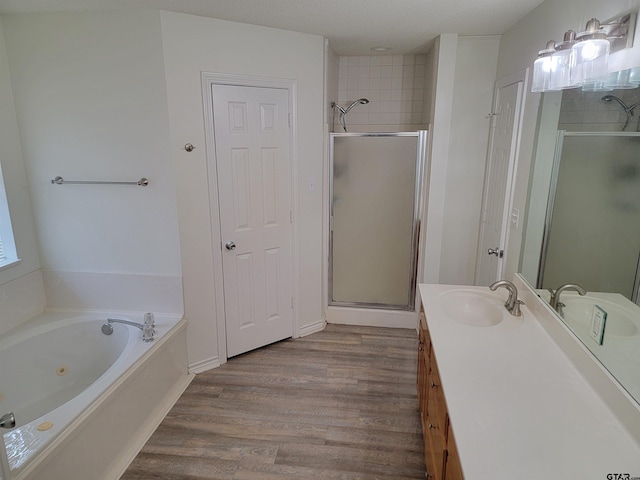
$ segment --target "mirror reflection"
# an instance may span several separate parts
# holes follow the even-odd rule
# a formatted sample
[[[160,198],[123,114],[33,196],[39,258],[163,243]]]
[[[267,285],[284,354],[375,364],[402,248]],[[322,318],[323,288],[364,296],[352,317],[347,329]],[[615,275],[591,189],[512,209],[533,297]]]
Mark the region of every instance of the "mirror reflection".
[[[560,318],[618,380],[635,399],[640,402],[640,313],[638,294],[640,278],[640,90],[635,82],[614,90],[585,92],[579,89],[544,94],[541,101],[537,139],[537,153],[532,169],[527,227],[521,267],[524,277],[537,288],[540,296],[549,302]],[[621,74],[628,78],[632,72],[628,71]]]

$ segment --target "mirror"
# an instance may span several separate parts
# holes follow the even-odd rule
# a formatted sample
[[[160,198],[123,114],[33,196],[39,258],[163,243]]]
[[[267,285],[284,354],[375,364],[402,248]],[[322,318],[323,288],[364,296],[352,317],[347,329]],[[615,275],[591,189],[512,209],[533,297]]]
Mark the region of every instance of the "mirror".
[[[640,403],[640,313],[638,293],[640,285],[640,84],[627,82],[624,87],[606,91],[583,92],[580,88],[543,94],[539,108],[536,148],[530,178],[527,218],[520,267],[521,274],[556,311],[559,317],[635,399]],[[628,79],[631,70],[619,74]]]

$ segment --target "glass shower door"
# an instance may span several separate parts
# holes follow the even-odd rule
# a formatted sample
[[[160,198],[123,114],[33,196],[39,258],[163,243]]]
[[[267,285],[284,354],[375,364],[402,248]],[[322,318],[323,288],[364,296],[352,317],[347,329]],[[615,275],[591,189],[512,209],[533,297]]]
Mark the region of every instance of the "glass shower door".
[[[330,305],[404,310],[414,310],[419,226],[420,191],[427,131],[383,134],[331,134],[331,220],[329,290]]]
[[[617,292],[632,300],[637,302],[638,280],[638,261],[640,254],[640,160],[640,133],[588,132],[571,132],[559,131],[552,183],[548,207],[547,220],[538,283],[538,288],[555,288],[566,283],[578,283],[589,291],[608,292]]]

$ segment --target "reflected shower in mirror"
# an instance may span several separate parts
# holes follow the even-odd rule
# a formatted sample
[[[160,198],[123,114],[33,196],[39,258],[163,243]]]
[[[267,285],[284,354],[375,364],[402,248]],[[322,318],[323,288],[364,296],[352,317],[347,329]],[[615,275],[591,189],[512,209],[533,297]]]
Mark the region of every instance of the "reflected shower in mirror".
[[[606,91],[585,92],[575,89],[543,94],[540,106],[537,142],[530,180],[527,218],[520,265],[523,276],[538,289],[540,297],[553,303],[558,316],[634,398],[640,403],[640,311],[638,304],[640,249],[640,89],[630,83],[629,88]]]
[[[640,154],[640,133],[593,133],[560,131],[558,135],[556,163],[554,169],[547,216],[547,226],[538,284],[542,288],[554,288],[567,283],[577,283],[588,291],[611,292],[619,293],[636,302],[638,288],[636,276],[640,251]]]

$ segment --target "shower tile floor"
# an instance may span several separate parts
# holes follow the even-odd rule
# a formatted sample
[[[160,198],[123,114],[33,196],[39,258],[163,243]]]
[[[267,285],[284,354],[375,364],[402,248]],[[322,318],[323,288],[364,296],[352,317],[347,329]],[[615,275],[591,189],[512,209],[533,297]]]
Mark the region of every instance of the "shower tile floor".
[[[300,339],[283,341],[231,359],[223,366],[197,376],[126,471],[121,480],[157,479],[174,480],[218,479],[235,480],[358,480],[425,479],[425,471],[421,426],[416,389],[417,336],[415,330],[329,325],[324,331]]]

